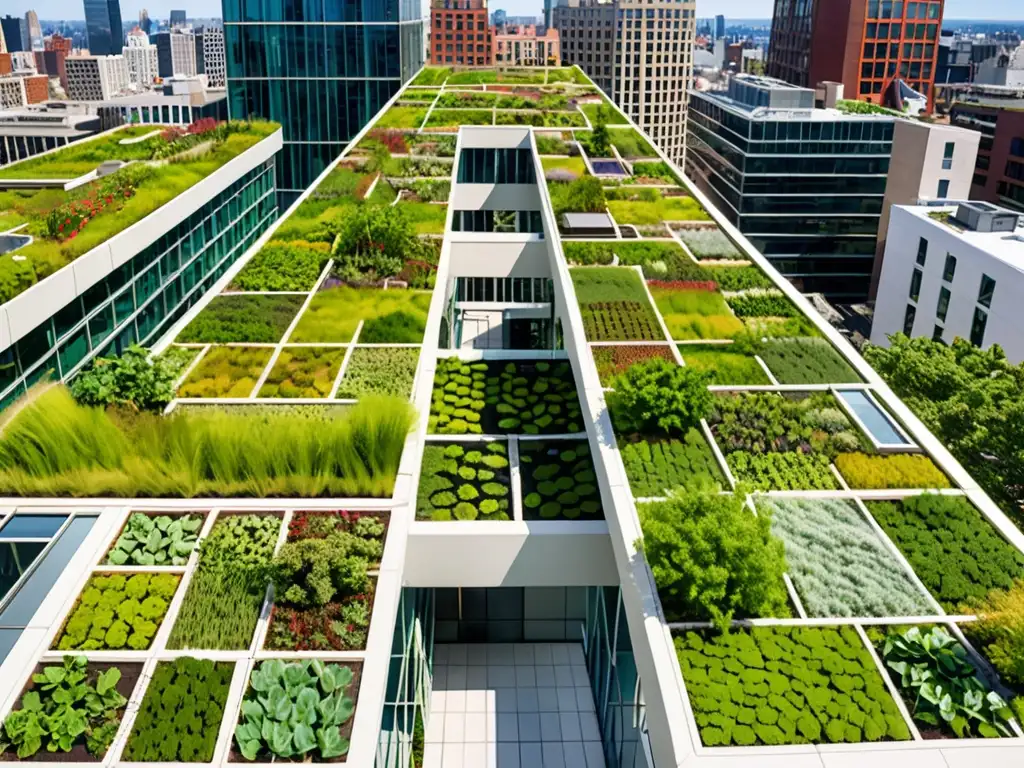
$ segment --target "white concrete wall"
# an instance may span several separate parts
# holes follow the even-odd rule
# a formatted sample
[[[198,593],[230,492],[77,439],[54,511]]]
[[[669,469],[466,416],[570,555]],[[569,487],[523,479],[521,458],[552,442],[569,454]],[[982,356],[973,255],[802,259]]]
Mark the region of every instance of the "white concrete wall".
[[[452,210],[540,210],[540,195],[536,184],[478,184],[462,183],[453,185],[449,205]]]
[[[1024,272],[965,239],[944,223],[932,220],[921,209],[894,207],[876,305],[871,337],[873,343],[888,347],[887,336],[902,331],[919,242],[922,237],[928,241],[928,250],[912,336],[931,336],[936,323],[945,327],[941,338],[950,343],[956,336],[969,340],[982,274],[988,275],[997,282],[991,307],[986,309],[988,318],[983,344],[986,348],[997,342],[1012,362],[1024,361]],[[952,290],[945,323],[937,321],[936,311],[940,290],[944,286]],[[942,280],[947,253],[958,259],[952,284]],[[1018,243],[1020,250],[1024,254],[1024,243]]]
[[[484,238],[477,242],[452,242],[451,247],[450,277],[550,277],[551,273],[548,252],[544,241],[536,239],[536,235],[495,234]],[[471,233],[475,235],[488,235],[488,233]]]

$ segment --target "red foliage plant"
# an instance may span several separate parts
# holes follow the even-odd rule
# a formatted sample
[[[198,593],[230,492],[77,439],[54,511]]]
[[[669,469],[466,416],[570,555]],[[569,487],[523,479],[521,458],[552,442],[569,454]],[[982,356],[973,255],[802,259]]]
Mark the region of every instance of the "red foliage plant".
[[[649,280],[648,285],[653,288],[658,288],[670,290],[685,290],[706,291],[713,292],[718,290],[718,284],[714,281],[691,281],[685,280],[669,281]]]
[[[187,133],[191,135],[201,135],[216,129],[219,124],[215,118],[209,117],[205,117],[197,120],[190,124],[187,129]]]
[[[404,135],[401,130],[393,129],[376,129],[370,132],[369,137],[381,143],[393,154],[408,154],[408,149]]]
[[[377,176],[374,172],[361,177],[358,182],[354,191],[354,196],[356,200],[363,200],[367,192]]]
[[[361,517],[361,513],[342,510],[337,511],[299,511],[294,514],[289,525],[288,539],[326,538],[330,529],[345,531],[349,530]],[[333,517],[333,526],[329,523]]]

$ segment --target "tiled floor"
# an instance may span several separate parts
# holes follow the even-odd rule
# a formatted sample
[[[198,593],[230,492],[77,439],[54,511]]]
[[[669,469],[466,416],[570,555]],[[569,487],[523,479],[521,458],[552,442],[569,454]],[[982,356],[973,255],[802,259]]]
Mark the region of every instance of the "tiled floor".
[[[429,722],[425,736],[424,768],[605,768],[597,717],[581,645],[577,644],[529,643],[517,644],[435,645],[435,662]]]

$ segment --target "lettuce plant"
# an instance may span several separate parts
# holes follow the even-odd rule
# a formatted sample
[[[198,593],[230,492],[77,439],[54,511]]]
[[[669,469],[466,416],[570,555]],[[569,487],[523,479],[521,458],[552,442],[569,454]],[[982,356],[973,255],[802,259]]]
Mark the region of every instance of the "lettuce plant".
[[[57,644],[59,650],[117,650],[121,649],[146,650],[152,642],[180,580],[180,575],[141,573],[132,575],[121,574],[95,575],[88,582],[64,627]]]
[[[349,749],[349,740],[341,735],[341,727],[354,715],[355,700],[346,694],[355,676],[350,668],[337,664],[328,664],[315,660],[287,664],[279,660],[261,662],[250,678],[251,691],[241,706],[241,721],[235,729],[235,739],[245,760],[256,760],[259,756],[270,754],[277,758],[305,758],[309,756],[325,759],[343,756]]]
[[[152,517],[142,513],[134,513],[129,518],[124,530],[115,543],[107,558],[107,563],[114,565],[130,564],[147,566],[164,565],[180,566],[185,564],[196,544],[203,521],[202,516],[190,515],[184,517],[164,515]]]

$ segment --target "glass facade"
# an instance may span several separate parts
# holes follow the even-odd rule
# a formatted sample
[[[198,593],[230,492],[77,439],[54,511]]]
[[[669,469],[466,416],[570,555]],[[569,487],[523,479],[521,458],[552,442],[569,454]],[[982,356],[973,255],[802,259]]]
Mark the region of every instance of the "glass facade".
[[[516,184],[535,184],[536,180],[532,150],[528,148],[468,148],[461,151],[457,183]]]
[[[84,10],[89,52],[93,55],[121,55],[124,43],[124,35],[119,0],[84,0]]]
[[[687,172],[723,213],[786,276],[805,292],[820,292],[838,301],[861,301],[867,297],[892,147],[894,121],[868,117],[860,119],[813,120],[798,113],[782,118],[757,119],[718,100],[712,95],[693,94],[689,118]]]
[[[293,200],[337,157],[349,142],[422,66],[424,53],[424,26],[419,4],[404,0],[226,0],[223,4],[230,116],[234,119],[261,117],[282,123],[285,145],[278,157],[278,186],[282,204]]]
[[[47,374],[65,381],[95,356],[121,352],[133,343],[145,344],[154,341],[192,306],[277,217],[277,209],[274,162],[270,160],[251,170],[185,220],[174,227],[21,339],[0,353],[0,408],[9,404]]]

